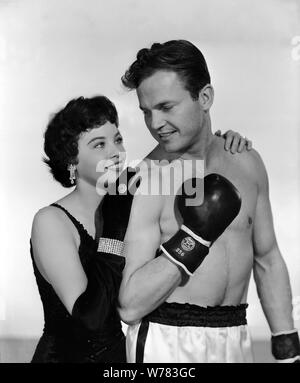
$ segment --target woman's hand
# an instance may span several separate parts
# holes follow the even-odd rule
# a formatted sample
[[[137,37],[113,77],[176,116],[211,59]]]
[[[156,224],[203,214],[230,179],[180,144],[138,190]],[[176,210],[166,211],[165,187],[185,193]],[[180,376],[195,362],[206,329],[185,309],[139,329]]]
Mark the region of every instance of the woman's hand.
[[[223,137],[225,140],[225,145],[224,147],[226,151],[230,150],[233,155],[237,152],[241,153],[245,150],[251,150],[252,148],[252,141],[246,138],[247,137],[243,137],[237,132],[235,132],[231,130],[226,131],[223,135],[220,130],[219,130],[215,132],[215,135],[219,137]]]

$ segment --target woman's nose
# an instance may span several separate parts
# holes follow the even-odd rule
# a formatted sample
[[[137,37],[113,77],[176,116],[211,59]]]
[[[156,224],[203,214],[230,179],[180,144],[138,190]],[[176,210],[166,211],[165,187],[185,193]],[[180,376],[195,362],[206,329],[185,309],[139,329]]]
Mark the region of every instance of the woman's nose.
[[[112,144],[109,146],[108,153],[108,157],[112,159],[113,158],[117,158],[119,155],[119,149],[116,144]]]

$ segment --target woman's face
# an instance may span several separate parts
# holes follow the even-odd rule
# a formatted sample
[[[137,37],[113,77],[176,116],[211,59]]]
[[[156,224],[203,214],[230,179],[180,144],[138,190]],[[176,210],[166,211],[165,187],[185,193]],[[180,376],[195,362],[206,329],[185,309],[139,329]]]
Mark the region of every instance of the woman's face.
[[[106,121],[104,125],[94,128],[87,132],[82,133],[78,141],[78,154],[77,175],[77,179],[81,179],[90,184],[99,187],[107,187],[107,185],[115,181],[123,170],[126,156],[125,150],[123,146],[123,139],[116,125]]]

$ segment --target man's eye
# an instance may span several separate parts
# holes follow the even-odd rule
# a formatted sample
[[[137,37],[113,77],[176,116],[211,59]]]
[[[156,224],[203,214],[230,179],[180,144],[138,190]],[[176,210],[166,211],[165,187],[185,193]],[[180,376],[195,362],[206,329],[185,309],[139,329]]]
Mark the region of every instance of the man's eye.
[[[121,144],[123,142],[123,138],[121,137],[120,137],[116,139],[116,143],[119,144]]]
[[[163,111],[167,111],[171,110],[173,106],[163,106],[162,109]]]
[[[105,144],[104,142],[101,142],[97,144],[96,143],[95,148],[104,148]]]

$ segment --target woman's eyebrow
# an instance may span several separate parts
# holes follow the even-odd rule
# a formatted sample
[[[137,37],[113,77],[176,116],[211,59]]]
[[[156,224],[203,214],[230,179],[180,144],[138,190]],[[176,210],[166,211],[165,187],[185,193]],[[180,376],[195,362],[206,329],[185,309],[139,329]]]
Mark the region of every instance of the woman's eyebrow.
[[[106,139],[106,137],[104,136],[97,136],[99,137],[95,137],[91,139],[88,143],[89,144],[96,140],[101,139]]]

